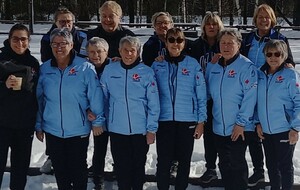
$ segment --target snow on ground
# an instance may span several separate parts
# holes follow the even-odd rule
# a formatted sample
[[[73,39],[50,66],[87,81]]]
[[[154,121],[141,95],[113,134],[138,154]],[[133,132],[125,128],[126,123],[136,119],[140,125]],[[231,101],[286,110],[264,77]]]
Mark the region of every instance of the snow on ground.
[[[192,157],[190,176],[193,177],[199,177],[206,171],[205,164],[203,142],[202,138],[195,141],[194,150]],[[53,175],[43,175],[32,177],[28,177],[28,180],[26,190],[52,190],[57,189],[56,181]],[[33,144],[31,163],[31,167],[40,167],[46,159],[44,152],[45,148],[45,144],[40,142],[35,138]],[[151,145],[147,156],[146,169],[146,174],[155,174],[157,159],[155,144]],[[299,142],[295,149],[294,160],[295,173],[294,178],[296,184],[300,184],[300,147]],[[40,56],[39,52],[41,35],[32,35],[30,45],[30,49],[35,57],[40,60]],[[300,40],[289,40],[291,49],[296,63],[300,63]],[[46,33],[49,29],[51,25],[34,25],[34,31],[40,33]],[[112,170],[112,158],[109,146],[106,161],[105,170],[110,171]],[[154,29],[136,28],[130,28],[137,34],[152,34]],[[289,37],[296,37],[300,38],[300,31],[285,30],[280,32]],[[3,179],[1,190],[9,190],[9,173],[5,173]],[[105,182],[105,190],[114,190],[118,188],[116,182]],[[91,143],[88,149],[88,157],[87,161],[88,165],[91,165],[91,161],[93,149],[93,143]],[[253,168],[248,150],[246,156],[249,169],[249,175],[253,174]],[[156,183],[146,183],[144,186],[144,190],[157,190]],[[6,24],[0,24],[0,33],[7,32],[12,25]],[[0,47],[2,47],[2,42],[7,38],[8,34],[0,34]],[[188,190],[201,190],[202,188],[198,186],[189,185]],[[141,36],[140,39],[143,44],[150,36]],[[92,190],[93,186],[91,179],[89,179],[88,190]],[[204,188],[207,190],[221,190],[225,188]],[[300,71],[300,64],[295,67]],[[267,174],[265,172],[266,180],[268,180]],[[10,161],[8,159],[8,165],[10,165]],[[218,170],[218,174],[220,178],[220,174]]]

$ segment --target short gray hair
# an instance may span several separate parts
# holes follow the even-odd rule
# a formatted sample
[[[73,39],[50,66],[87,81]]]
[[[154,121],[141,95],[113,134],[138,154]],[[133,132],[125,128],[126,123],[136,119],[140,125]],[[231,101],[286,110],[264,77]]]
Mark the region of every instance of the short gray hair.
[[[88,41],[86,45],[86,48],[87,50],[89,45],[98,47],[99,48],[103,48],[107,53],[109,49],[109,46],[106,40],[102,38],[96,37],[91,38],[89,41]]]
[[[73,43],[73,37],[69,30],[66,28],[58,29],[60,28],[56,28],[51,32],[50,37],[50,43],[52,43],[54,38],[58,36],[60,36],[64,37],[67,42],[72,43]]]
[[[288,56],[288,50],[287,45],[283,40],[273,39],[269,41],[265,44],[265,46],[263,50],[264,54],[266,55],[270,49],[275,50],[276,50],[281,53],[281,57],[282,56],[284,60],[286,60]]]
[[[122,38],[119,43],[119,48],[122,48],[124,44],[124,43],[128,43],[132,46],[136,47],[136,48],[138,52],[138,55],[141,51],[141,43],[139,39],[139,38],[131,36],[126,36]]]
[[[238,44],[241,45],[242,40],[242,36],[239,30],[232,28],[225,28],[223,31],[222,29],[219,33],[218,40],[219,42],[221,38],[225,35],[229,35],[235,37]]]

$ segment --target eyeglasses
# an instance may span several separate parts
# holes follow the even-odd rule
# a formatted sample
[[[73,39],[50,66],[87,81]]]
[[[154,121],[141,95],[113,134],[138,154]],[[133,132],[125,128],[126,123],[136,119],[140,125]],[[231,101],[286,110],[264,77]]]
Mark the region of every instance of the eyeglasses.
[[[168,37],[168,42],[171,43],[175,43],[176,40],[176,43],[181,44],[184,40],[184,39],[179,37],[175,39],[174,37],[170,37],[169,39]]]
[[[74,21],[72,20],[58,20],[59,24],[63,25],[66,24],[70,24]]]
[[[29,38],[27,37],[19,37],[13,36],[11,39],[13,43],[18,43],[20,41],[23,43],[27,41]]]
[[[280,54],[282,53],[278,52],[273,53],[269,52],[265,54],[267,58],[268,57],[269,58],[273,56],[274,55],[275,57],[279,57],[282,55]]]
[[[56,48],[59,47],[64,48],[70,43],[68,42],[64,41],[59,43],[55,42],[52,42],[51,45],[52,48]]]
[[[158,25],[167,25],[171,24],[171,21],[156,21],[155,24]]]

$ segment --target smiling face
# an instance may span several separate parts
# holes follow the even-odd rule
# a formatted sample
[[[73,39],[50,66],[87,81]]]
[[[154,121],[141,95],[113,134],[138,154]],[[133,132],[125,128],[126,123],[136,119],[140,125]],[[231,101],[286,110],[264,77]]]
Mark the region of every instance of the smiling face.
[[[172,23],[169,17],[165,15],[162,15],[157,17],[155,22],[154,25],[154,29],[157,35],[162,36],[166,36],[168,29],[170,29],[172,27]]]
[[[9,40],[10,44],[10,46],[14,52],[20,55],[25,53],[29,46],[29,39],[28,32],[24,30],[15,30],[12,34]]]
[[[225,60],[226,61],[232,58],[238,53],[240,46],[240,45],[237,40],[237,38],[233,36],[228,34],[225,34],[221,37],[220,42],[220,51],[222,55],[222,56]]]
[[[281,51],[275,48],[271,48],[270,50],[269,48],[265,55],[266,59],[266,60],[268,64],[272,70],[277,70],[284,61],[284,59],[283,54],[280,52]]]
[[[263,32],[264,33],[268,32],[271,28],[271,23],[272,25],[271,18],[268,12],[263,9],[262,9],[258,12],[256,20],[256,25],[257,27],[259,32]]]
[[[168,36],[166,42],[166,47],[171,57],[178,57],[181,53],[184,48],[185,44],[185,41],[183,36],[174,34],[172,34]]]
[[[72,50],[73,46],[73,42],[69,42],[62,36],[55,36],[51,44],[52,50],[54,57],[58,60],[63,60],[69,57],[70,55],[70,51]]]
[[[101,13],[101,24],[103,28],[105,31],[110,33],[115,31],[120,23],[120,15],[119,15],[110,8],[108,7],[102,9],[100,15]]]
[[[69,31],[71,31],[73,27],[73,23],[74,21],[72,15],[72,14],[67,13],[65,14],[61,14],[57,16],[57,19],[55,23],[58,28],[60,29],[64,28],[68,28]]]
[[[119,52],[121,56],[122,61],[127,65],[130,65],[136,61],[139,56],[139,53],[137,47],[133,45],[128,42],[124,42],[120,48],[119,47]]]
[[[94,64],[96,65],[94,66],[101,66],[101,65],[106,59],[108,55],[108,52],[102,47],[95,45],[93,45],[89,44],[87,50],[88,57],[90,61]]]

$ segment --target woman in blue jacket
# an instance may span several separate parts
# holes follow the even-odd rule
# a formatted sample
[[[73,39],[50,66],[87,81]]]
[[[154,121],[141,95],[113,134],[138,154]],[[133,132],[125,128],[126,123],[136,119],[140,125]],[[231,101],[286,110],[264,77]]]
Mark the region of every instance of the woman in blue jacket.
[[[54,58],[47,61],[41,66],[39,79],[37,89],[37,96],[39,108],[36,126],[36,136],[42,142],[44,138],[44,132],[49,145],[49,155],[51,158],[59,190],[72,189],[81,190],[87,188],[87,165],[86,161],[87,155],[87,149],[89,141],[89,136],[92,124],[94,130],[99,127],[103,126],[105,122],[104,115],[104,106],[103,95],[94,66],[83,58],[77,57],[73,48],[73,37],[67,29],[54,29],[50,36],[51,45]],[[96,119],[91,122],[88,122],[87,113],[88,108],[96,115]]]
[[[219,166],[223,182],[226,190],[240,190],[247,189],[248,169],[245,157],[246,145],[244,135],[244,131],[251,127],[253,128],[253,114],[257,96],[257,73],[256,68],[251,61],[239,53],[239,49],[241,45],[242,38],[239,31],[232,29],[225,29],[220,32],[220,37],[219,41],[220,45],[220,50],[222,57],[216,64],[208,63],[205,78],[206,76],[208,95],[213,99],[213,131],[215,135],[215,141],[219,159]]]
[[[107,104],[109,104],[109,114],[107,123],[110,134],[111,146],[111,150],[114,162],[114,167],[116,174],[119,189],[126,189],[142,190],[145,179],[145,168],[146,156],[149,149],[149,144],[154,143],[158,124],[158,119],[160,110],[157,86],[152,69],[141,62],[139,57],[141,45],[139,39],[135,37],[127,36],[120,39],[119,52],[121,56],[121,61],[112,62],[105,67],[101,77],[101,84]]]
[[[266,62],[260,69],[258,73],[258,95],[257,108],[259,122],[257,125],[257,132],[260,138],[262,139],[266,157],[266,164],[272,190],[278,190],[282,189],[287,190],[291,190],[294,182],[293,175],[294,177],[293,160],[292,162],[295,147],[299,137],[298,133],[300,129],[300,80],[299,73],[294,70],[296,69],[284,67],[285,61],[288,55],[287,46],[285,42],[281,40],[271,40],[264,46],[264,53],[266,58]]]
[[[158,157],[157,172],[157,184],[159,190],[169,190],[170,169],[174,156],[178,162],[178,168],[175,185],[175,189],[186,189],[188,185],[188,180],[190,168],[190,163],[193,150],[194,138],[199,139],[203,132],[204,123],[206,120],[206,86],[201,67],[194,58],[187,56],[182,53],[185,43],[185,37],[182,31],[177,28],[170,28],[166,35],[166,43],[167,53],[163,62],[154,62],[152,66],[158,83],[158,88],[160,97],[161,112],[159,118],[159,126],[157,134],[157,153]]]

